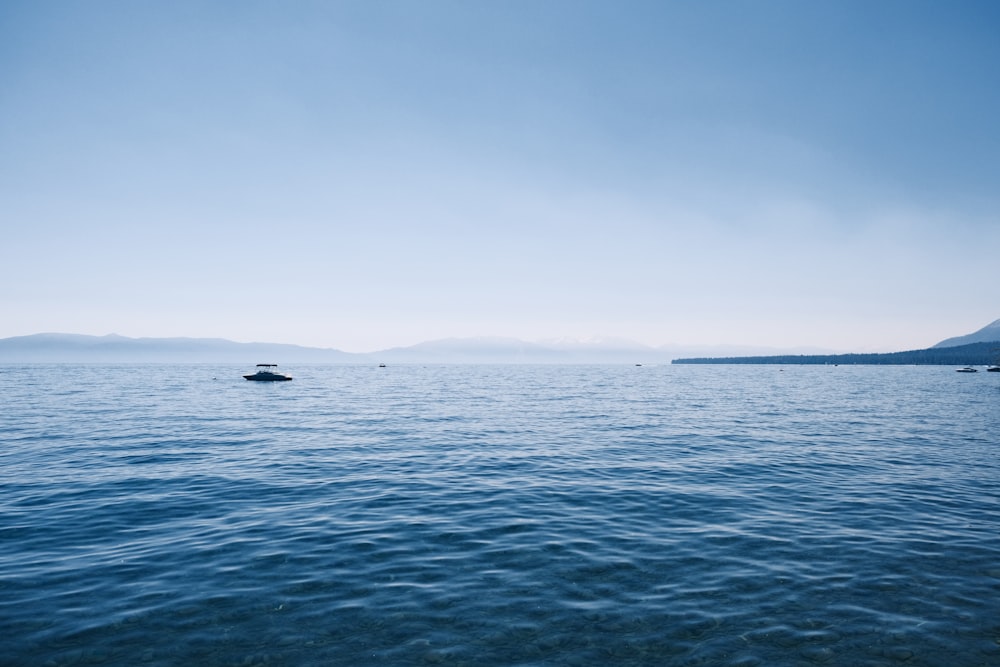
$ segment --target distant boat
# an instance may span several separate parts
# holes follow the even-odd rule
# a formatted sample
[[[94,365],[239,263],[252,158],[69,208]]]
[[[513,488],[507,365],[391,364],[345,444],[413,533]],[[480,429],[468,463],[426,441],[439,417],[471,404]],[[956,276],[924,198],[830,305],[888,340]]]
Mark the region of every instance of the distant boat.
[[[385,368],[386,366],[386,364],[384,363],[380,363],[379,366],[379,368]]]
[[[992,366],[988,366],[986,370],[989,372],[1000,372],[1000,365],[990,365]]]
[[[956,370],[958,371],[956,372],[965,373],[974,373],[978,372],[977,369],[970,367],[964,367]]]
[[[290,375],[282,374],[277,371],[277,364],[257,364],[255,373],[242,376],[247,380],[258,381],[289,381],[293,379]]]

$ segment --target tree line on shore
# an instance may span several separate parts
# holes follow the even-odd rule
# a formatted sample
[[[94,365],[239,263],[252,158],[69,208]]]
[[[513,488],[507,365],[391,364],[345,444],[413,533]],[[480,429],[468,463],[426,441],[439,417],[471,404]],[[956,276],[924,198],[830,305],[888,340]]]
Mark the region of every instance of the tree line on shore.
[[[919,350],[885,353],[854,353],[827,355],[786,355],[735,357],[710,357],[674,359],[672,364],[768,364],[859,365],[957,365],[970,366],[996,364],[1000,363],[1000,341],[996,341],[941,348],[931,348]]]

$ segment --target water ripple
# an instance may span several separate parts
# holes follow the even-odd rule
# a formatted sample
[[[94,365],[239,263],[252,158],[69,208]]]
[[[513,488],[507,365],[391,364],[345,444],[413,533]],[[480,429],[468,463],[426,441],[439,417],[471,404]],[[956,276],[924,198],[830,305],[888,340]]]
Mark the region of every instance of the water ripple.
[[[296,382],[271,386],[242,382],[237,368],[98,367],[22,366],[4,368],[9,386],[0,420],[0,617],[7,632],[5,659],[14,664],[387,664],[552,665],[1000,664],[1000,467],[996,459],[998,377],[956,378],[949,368],[737,367],[309,367],[296,370]]]

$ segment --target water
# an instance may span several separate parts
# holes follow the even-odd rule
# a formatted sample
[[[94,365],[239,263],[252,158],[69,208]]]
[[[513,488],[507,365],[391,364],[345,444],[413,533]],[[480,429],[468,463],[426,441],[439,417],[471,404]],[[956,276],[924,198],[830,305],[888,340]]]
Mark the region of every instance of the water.
[[[0,366],[0,664],[8,665],[810,665],[998,665],[1000,649],[1000,374],[963,375],[942,367],[567,366],[295,367],[293,383],[250,383],[235,366]]]

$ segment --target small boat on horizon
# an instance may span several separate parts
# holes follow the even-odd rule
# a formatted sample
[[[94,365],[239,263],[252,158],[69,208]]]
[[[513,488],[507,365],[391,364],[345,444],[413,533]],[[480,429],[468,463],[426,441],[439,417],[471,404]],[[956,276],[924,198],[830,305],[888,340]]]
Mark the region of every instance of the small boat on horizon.
[[[987,373],[988,372],[1000,372],[1000,365],[991,365],[986,368]]]
[[[277,371],[277,364],[256,364],[256,373],[248,374],[243,376],[246,380],[257,381],[289,381],[293,379],[290,375],[283,374]]]
[[[974,373],[978,372],[977,369],[970,367],[967,367],[969,366],[957,369],[957,372],[964,373]]]

